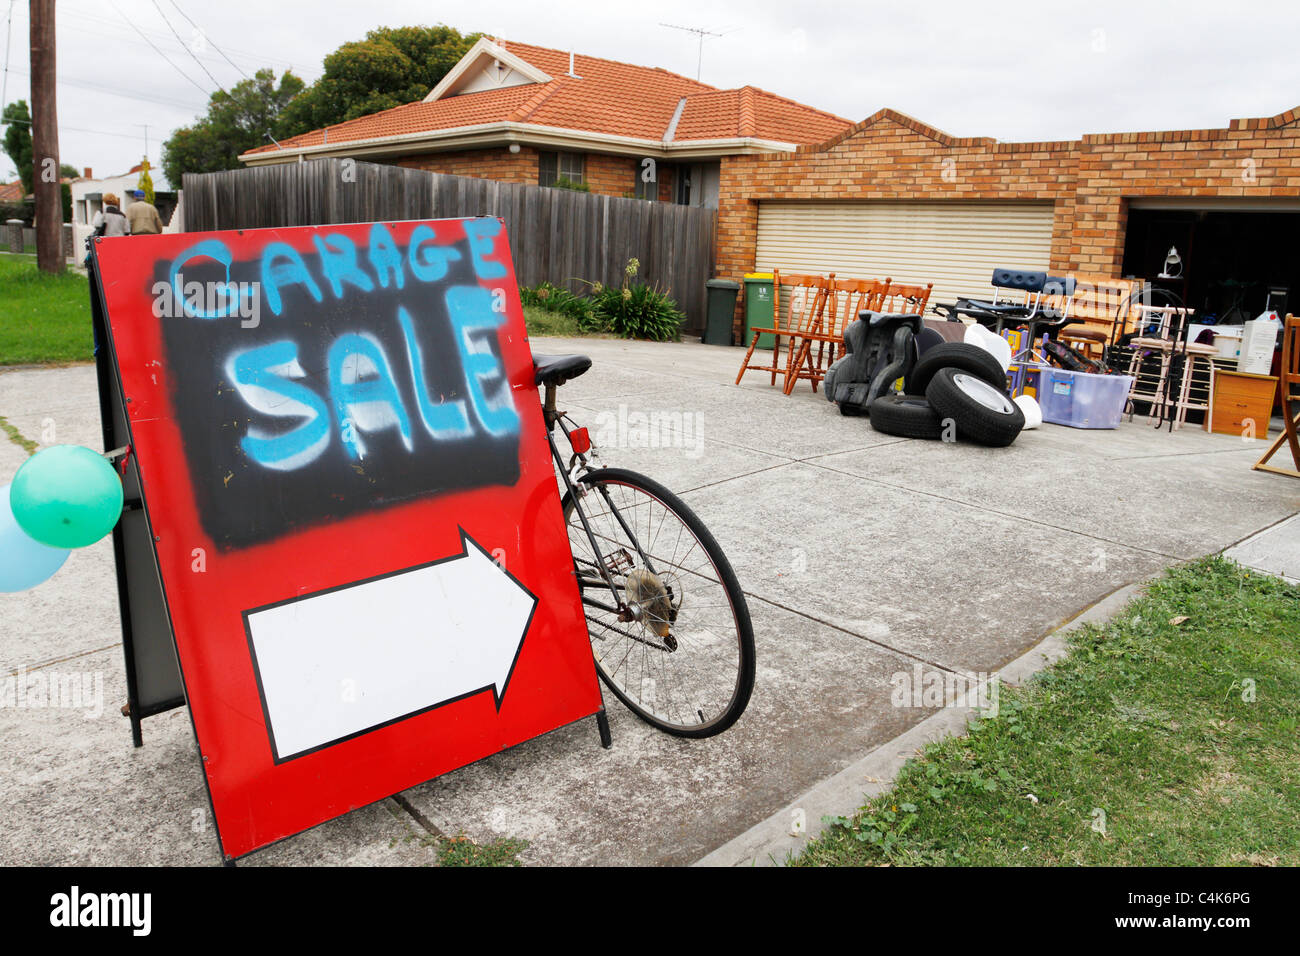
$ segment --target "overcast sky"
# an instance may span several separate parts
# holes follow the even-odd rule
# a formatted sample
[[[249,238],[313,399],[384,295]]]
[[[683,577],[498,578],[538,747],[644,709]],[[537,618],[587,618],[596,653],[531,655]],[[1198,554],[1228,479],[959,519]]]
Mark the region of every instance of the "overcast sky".
[[[305,3],[262,0],[58,0],[60,160],[105,176],[125,172],[145,153],[157,167],[162,139],[204,111],[208,94],[263,66],[292,70],[308,82],[320,75],[323,55],[374,27],[441,23],[472,31],[695,75],[699,48],[696,37],[659,23],[702,28],[724,35],[704,42],[701,80],[720,87],[757,86],[857,121],[886,106],[899,110],[955,135],[1034,140],[1077,138],[1084,133],[1225,126],[1230,118],[1274,115],[1300,104],[1300,5],[1294,0],[1096,0],[1087,3],[924,0],[908,3],[859,3],[686,0],[643,2],[502,0],[494,4],[333,0]],[[28,17],[26,0],[0,0],[0,25],[9,32],[4,100],[29,99]],[[14,178],[13,165],[0,153],[0,180]]]

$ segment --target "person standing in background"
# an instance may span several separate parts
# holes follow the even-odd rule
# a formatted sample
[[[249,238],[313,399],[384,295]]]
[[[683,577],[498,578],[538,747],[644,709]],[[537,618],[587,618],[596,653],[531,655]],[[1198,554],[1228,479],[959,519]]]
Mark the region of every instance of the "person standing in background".
[[[133,192],[134,201],[127,209],[126,214],[131,235],[158,234],[162,232],[163,224],[158,211],[154,205],[146,201],[144,191],[138,189]]]
[[[92,222],[94,236],[124,236],[130,234],[130,228],[127,217],[123,214],[119,207],[119,200],[115,193],[106,193],[103,197],[103,207],[101,211],[96,213]]]

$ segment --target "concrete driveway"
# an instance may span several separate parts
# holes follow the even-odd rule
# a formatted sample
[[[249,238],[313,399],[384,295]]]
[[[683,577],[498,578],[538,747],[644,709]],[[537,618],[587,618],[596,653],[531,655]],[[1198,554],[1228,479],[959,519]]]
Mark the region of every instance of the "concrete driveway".
[[[711,852],[926,717],[929,710],[890,705],[891,676],[903,672],[990,672],[1021,656],[1051,630],[1108,594],[1179,561],[1218,551],[1300,510],[1300,483],[1249,470],[1262,445],[1191,428],[1172,434],[1136,421],[1113,431],[1079,431],[1050,425],[1025,434],[1009,449],[901,440],[874,432],[865,419],[846,419],[804,384],[788,398],[757,372],[732,385],[742,352],[728,347],[540,338],[538,352],[584,351],[596,358],[593,370],[561,390],[562,403],[605,444],[604,461],[646,472],[684,496],[723,544],[749,596],[758,648],[757,685],[750,708],[735,729],[712,741],[681,741],[650,730],[609,698],[614,748],[602,751],[590,719],[352,813],[252,856],[246,864],[432,863],[427,833],[527,839],[523,860],[538,864],[686,864]],[[125,697],[110,545],[103,543],[74,554],[60,574],[33,592],[0,596],[0,665],[5,675],[59,672],[102,681],[104,710],[0,707],[0,809],[6,821],[0,863],[216,864],[217,849],[188,717],[182,709],[145,720],[145,747],[134,749],[119,708]],[[0,372],[0,415],[33,441],[100,444],[93,369]],[[0,438],[0,483],[8,481],[26,453]]]

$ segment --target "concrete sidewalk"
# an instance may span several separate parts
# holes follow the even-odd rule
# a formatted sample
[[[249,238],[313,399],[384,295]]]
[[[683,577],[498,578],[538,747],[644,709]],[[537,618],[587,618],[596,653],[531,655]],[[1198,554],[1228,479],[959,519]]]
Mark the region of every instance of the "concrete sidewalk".
[[[1184,560],[1222,550],[1300,511],[1300,482],[1249,470],[1263,445],[1187,428],[1172,435],[1136,421],[1113,431],[1080,431],[1047,425],[1003,449],[901,440],[874,432],[865,419],[847,419],[804,384],[789,398],[756,372],[734,386],[741,350],[698,345],[538,339],[538,352],[584,351],[595,358],[593,370],[561,390],[562,404],[604,444],[603,461],[645,472],[683,495],[720,540],[748,594],[758,648],[758,680],[750,708],[735,729],[711,741],[684,741],[654,732],[610,699],[614,749],[603,751],[590,719],[467,767],[255,854],[247,864],[427,863],[434,859],[426,833],[526,839],[530,864],[680,864],[696,862],[934,713],[890,706],[890,675],[913,668],[988,673],[1015,661],[1061,623],[1122,587]],[[30,593],[0,596],[0,666],[4,673],[74,673],[102,679],[104,711],[0,707],[0,804],[7,822],[0,863],[216,863],[217,848],[187,713],[180,710],[145,720],[145,748],[134,750],[118,708],[125,698],[111,548],[103,543],[75,554],[53,579]],[[100,445],[93,368],[0,372],[0,415],[33,441]],[[0,484],[8,481],[26,453],[0,437]],[[1276,550],[1263,538],[1258,562]]]

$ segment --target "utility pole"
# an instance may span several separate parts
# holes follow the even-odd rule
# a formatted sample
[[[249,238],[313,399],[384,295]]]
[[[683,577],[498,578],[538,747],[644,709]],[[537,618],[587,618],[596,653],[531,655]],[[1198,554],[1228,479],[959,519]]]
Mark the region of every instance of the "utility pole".
[[[62,210],[58,142],[56,84],[55,0],[30,0],[30,81],[32,101],[33,179],[36,202],[36,238],[38,267],[42,272],[59,273],[64,270]]]

